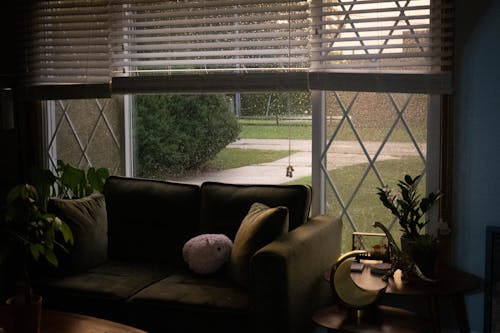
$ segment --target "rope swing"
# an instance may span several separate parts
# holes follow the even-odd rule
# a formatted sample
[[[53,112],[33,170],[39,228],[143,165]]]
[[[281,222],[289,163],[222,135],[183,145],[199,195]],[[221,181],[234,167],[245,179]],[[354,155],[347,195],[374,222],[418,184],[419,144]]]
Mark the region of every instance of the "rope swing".
[[[291,96],[290,92],[287,92],[287,110],[289,119],[288,120],[288,165],[286,169],[286,177],[292,178],[294,169],[291,163]],[[290,3],[288,2],[288,32],[288,72],[290,72],[291,64],[291,12]]]

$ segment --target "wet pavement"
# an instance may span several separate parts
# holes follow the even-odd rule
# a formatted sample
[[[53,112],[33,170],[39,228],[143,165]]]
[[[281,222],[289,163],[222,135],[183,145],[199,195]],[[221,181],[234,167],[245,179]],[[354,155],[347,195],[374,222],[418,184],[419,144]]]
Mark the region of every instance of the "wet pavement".
[[[243,184],[245,183],[276,184],[288,182],[311,175],[311,155],[312,147],[311,140],[246,139],[240,139],[226,147],[231,148],[273,150],[290,150],[296,152],[287,157],[271,162],[218,171],[206,172],[199,175],[178,179],[183,182],[199,184],[205,181],[212,181]],[[329,148],[327,156],[327,166],[328,170],[359,164],[367,163],[366,153],[373,159],[376,155],[378,161],[404,158],[410,156],[420,156],[413,143],[387,142],[381,150],[381,142],[365,142],[364,150],[357,141],[337,141]],[[286,169],[289,164],[294,167],[293,178],[286,177]],[[426,145],[419,146],[421,153],[425,156]]]

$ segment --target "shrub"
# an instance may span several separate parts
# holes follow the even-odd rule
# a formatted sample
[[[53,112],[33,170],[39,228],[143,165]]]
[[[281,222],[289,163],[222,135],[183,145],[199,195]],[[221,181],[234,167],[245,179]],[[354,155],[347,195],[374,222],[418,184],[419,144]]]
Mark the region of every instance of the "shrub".
[[[136,175],[146,177],[154,177],[183,174],[187,171],[198,169],[217,154],[222,149],[237,138],[240,128],[235,117],[230,111],[224,96],[219,94],[202,95],[144,95],[135,97],[135,115]]]
[[[292,115],[303,115],[311,112],[310,98],[310,92],[294,92],[290,93],[282,92],[271,92],[258,94],[248,93],[241,94],[241,116],[272,116],[276,117]],[[288,104],[290,101],[290,110],[288,110]]]

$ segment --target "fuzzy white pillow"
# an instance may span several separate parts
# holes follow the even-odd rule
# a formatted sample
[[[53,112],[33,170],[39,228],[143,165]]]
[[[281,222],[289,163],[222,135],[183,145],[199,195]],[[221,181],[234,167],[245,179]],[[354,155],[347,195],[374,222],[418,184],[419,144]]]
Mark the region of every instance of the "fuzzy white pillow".
[[[192,271],[199,274],[210,274],[215,272],[229,259],[233,244],[229,238],[223,234],[202,234],[188,240],[183,246],[182,255],[184,260]]]

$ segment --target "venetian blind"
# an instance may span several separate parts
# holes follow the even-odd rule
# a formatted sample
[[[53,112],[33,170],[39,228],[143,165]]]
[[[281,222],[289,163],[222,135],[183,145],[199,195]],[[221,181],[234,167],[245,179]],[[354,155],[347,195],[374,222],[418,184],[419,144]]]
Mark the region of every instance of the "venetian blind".
[[[451,0],[333,0],[311,0],[312,33],[311,38],[311,66],[314,71],[334,70],[372,70],[421,71],[426,72],[451,70],[453,39],[452,31],[453,15]]]
[[[29,22],[27,41],[27,56],[26,73],[33,83],[105,83],[110,81],[110,60],[108,6],[110,0],[94,0],[90,1],[80,0],[45,0],[43,1],[32,1],[31,7],[28,13]]]
[[[160,74],[222,72],[231,72],[242,73],[254,71],[275,71],[295,69],[307,69],[309,65],[308,39],[309,35],[308,1],[250,0],[172,1],[131,0],[118,2],[112,6],[110,16],[112,29],[111,34],[113,76],[126,76]]]
[[[112,77],[125,77],[170,74],[281,72],[313,70],[311,72],[393,70],[398,72],[414,70],[422,72],[448,71],[452,64],[452,8],[449,0],[312,0],[308,1],[250,0],[171,1],[161,0],[45,0],[32,2],[32,8],[28,11],[26,71],[34,83],[48,84],[67,83],[109,83]]]

